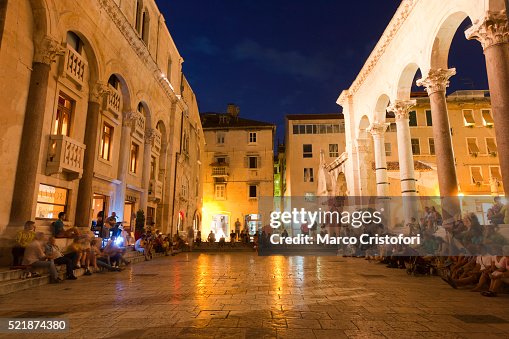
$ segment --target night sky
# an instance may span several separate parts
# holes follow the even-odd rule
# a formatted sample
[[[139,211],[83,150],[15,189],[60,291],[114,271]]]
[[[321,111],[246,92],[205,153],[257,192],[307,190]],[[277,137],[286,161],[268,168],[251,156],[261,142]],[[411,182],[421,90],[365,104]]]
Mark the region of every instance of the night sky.
[[[205,0],[165,1],[159,0],[158,4],[178,48],[184,59],[184,72],[197,96],[200,112],[224,112],[228,103],[234,103],[240,106],[240,116],[277,123],[278,136],[283,143],[285,114],[340,112],[340,107],[335,102],[342,90],[348,88],[360,70],[394,14],[400,2],[393,0],[373,0],[357,1],[317,0],[313,1],[291,0]],[[452,78],[450,92],[457,89],[487,89],[486,70],[481,47],[478,42],[465,40],[463,30],[472,23],[467,18],[453,41],[448,66],[457,68],[458,74]]]

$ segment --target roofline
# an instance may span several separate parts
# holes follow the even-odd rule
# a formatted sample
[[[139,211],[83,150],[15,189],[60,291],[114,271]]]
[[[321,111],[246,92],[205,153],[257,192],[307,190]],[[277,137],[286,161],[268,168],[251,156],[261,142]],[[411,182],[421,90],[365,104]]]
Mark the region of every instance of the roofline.
[[[323,113],[321,114],[292,114],[286,115],[286,119],[289,120],[307,120],[334,119],[338,119],[343,120],[345,116],[341,113]]]

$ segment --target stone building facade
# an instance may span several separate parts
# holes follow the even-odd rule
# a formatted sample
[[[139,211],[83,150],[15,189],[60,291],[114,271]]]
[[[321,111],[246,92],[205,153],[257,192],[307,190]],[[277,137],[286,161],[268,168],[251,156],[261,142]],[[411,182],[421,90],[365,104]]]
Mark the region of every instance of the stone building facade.
[[[231,231],[235,229],[235,224],[238,218],[240,225],[240,230],[247,229],[252,235],[261,224],[261,219],[258,213],[258,202],[260,197],[272,197],[274,189],[274,177],[273,172],[275,124],[246,119],[239,116],[239,107],[229,104],[226,113],[205,113],[201,115],[202,122],[205,138],[205,146],[204,163],[202,168],[204,181],[203,196],[203,217],[202,238],[206,239],[211,230],[215,233],[217,241],[223,233],[228,240]]]
[[[38,226],[48,226],[61,210],[67,213],[67,224],[88,228],[100,210],[107,215],[116,212],[120,220],[132,226],[134,213],[140,209],[144,210],[148,220],[164,232],[170,232],[180,219],[185,226],[192,226],[192,220],[199,218],[201,199],[199,162],[204,140],[195,95],[182,73],[183,62],[154,0],[117,1],[113,0],[29,1],[1,1],[0,87],[2,110],[0,118],[4,132],[0,142],[0,150],[4,160],[1,164],[0,232],[4,246],[26,220],[35,220]]]

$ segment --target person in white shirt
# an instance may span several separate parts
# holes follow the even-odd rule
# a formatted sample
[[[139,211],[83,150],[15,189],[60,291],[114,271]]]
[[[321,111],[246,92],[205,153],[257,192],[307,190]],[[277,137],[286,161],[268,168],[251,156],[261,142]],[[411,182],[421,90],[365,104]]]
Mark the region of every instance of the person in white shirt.
[[[45,235],[41,232],[37,232],[33,241],[26,247],[24,255],[22,265],[29,266],[29,270],[32,274],[34,268],[48,268],[50,275],[50,283],[58,283],[62,281],[59,277],[54,263],[52,259],[47,257],[43,250],[45,243]]]

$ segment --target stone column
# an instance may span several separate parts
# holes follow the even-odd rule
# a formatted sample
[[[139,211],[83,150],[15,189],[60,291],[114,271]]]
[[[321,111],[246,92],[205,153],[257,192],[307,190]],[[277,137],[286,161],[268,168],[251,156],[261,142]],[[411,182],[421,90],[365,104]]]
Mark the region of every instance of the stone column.
[[[104,95],[108,93],[107,86],[101,83],[97,83],[95,87],[91,89],[90,98],[88,103],[87,116],[85,131],[84,142],[86,146],[84,157],[83,175],[80,180],[77,199],[77,205],[75,223],[78,226],[86,227],[90,225],[91,219],[92,206],[93,194],[93,187],[94,167],[97,148],[98,133],[99,131],[99,120],[100,108]]]
[[[142,181],[141,186],[143,190],[141,195],[140,208],[145,211],[145,215],[147,215],[148,193],[150,178],[151,157],[152,151],[152,146],[155,136],[155,130],[150,128],[145,130],[145,139],[143,160]]]
[[[126,180],[129,167],[129,158],[131,142],[131,136],[133,125],[137,117],[137,113],[133,111],[125,111],[123,114],[122,123],[122,127],[120,145],[118,165],[118,180],[120,181],[117,187],[115,199],[115,211],[120,221],[125,220],[123,213],[124,213],[124,207],[126,195]]]
[[[356,144],[357,155],[359,174],[359,178],[360,196],[370,196],[369,183],[370,179],[371,163],[370,154],[369,139],[365,138],[359,138],[356,140]]]
[[[43,136],[42,132],[47,103],[49,81],[51,70],[51,64],[56,61],[57,56],[63,54],[64,50],[59,42],[49,37],[45,37],[40,44],[35,46],[35,51],[27,100],[17,167],[17,169],[11,206],[9,225],[17,226],[23,225],[25,221],[32,219],[34,215],[33,210],[37,192],[36,181],[39,158]]]
[[[387,197],[389,194],[389,185],[387,173],[387,166],[384,137],[387,129],[388,125],[387,123],[381,123],[375,122],[370,125],[369,131],[373,137],[374,143],[375,167],[376,180],[377,190],[377,195],[380,197]]]
[[[400,176],[402,202],[401,206],[402,211],[399,213],[393,213],[396,218],[398,218],[397,222],[403,222],[405,225],[413,217],[418,218],[417,197],[416,182],[414,168],[414,163],[411,145],[411,137],[409,123],[409,110],[416,104],[416,100],[397,100],[389,106],[386,111],[394,113],[397,127],[397,135],[398,153]],[[400,220],[401,216],[405,220]]]
[[[496,137],[498,149],[502,180],[504,186],[505,196],[509,198],[509,92],[509,26],[506,11],[487,13],[483,19],[478,21],[469,29],[465,32],[468,39],[474,39],[479,40],[484,50],[490,93],[492,110],[494,121]]]
[[[427,76],[417,81],[417,85],[425,87],[429,97],[431,106],[436,155],[439,189],[442,200],[442,213],[445,223],[448,219],[458,217],[461,213],[460,203],[458,197],[458,185],[455,167],[455,159],[453,150],[446,98],[446,89],[449,85],[449,78],[457,73],[455,69],[431,69]]]

